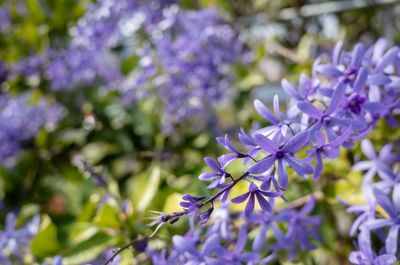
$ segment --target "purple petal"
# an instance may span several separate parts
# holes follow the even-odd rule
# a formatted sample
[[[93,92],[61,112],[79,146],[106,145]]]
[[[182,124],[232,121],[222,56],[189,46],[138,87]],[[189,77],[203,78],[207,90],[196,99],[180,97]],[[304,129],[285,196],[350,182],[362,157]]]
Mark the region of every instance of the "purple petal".
[[[363,152],[369,159],[373,160],[377,159],[377,156],[375,152],[374,148],[372,144],[368,139],[363,139],[361,143],[361,148]]]
[[[395,46],[396,47],[393,47],[386,52],[384,56],[379,59],[377,64],[375,68],[375,72],[382,72],[389,64],[393,63],[394,60],[397,56],[399,52],[399,48]]]
[[[369,257],[370,260],[371,258],[372,260],[373,256],[371,249],[370,232],[366,229],[362,229],[358,238],[358,243],[360,251]]]
[[[184,252],[187,252],[194,256],[196,256],[199,254],[197,250],[189,240],[181,236],[175,235],[174,237],[173,235],[172,241],[175,247],[180,250]]]
[[[350,126],[352,126],[353,129],[357,130],[361,130],[365,129],[366,125],[364,122],[358,119],[339,118],[335,117],[331,117],[331,123],[332,125],[336,125],[342,128],[346,128]]]
[[[224,146],[230,151],[237,154],[239,153],[230,143],[229,139],[227,135],[225,135],[225,144]]]
[[[354,221],[350,229],[349,235],[352,237],[353,237],[360,226],[365,220],[366,216],[365,215],[361,215],[357,217]]]
[[[258,202],[260,206],[264,211],[268,212],[272,212],[271,206],[270,205],[266,199],[264,198],[262,194],[259,193],[261,192],[255,192],[255,194],[257,197]]]
[[[387,143],[389,144],[384,145],[381,149],[378,156],[379,158],[379,160],[385,161],[386,159],[390,157],[392,149],[393,149],[393,145],[391,143]]]
[[[339,40],[336,44],[333,51],[332,57],[332,61],[333,65],[337,65],[339,62],[340,56],[342,49],[343,45],[343,41],[341,40]]]
[[[396,217],[395,209],[394,209],[392,204],[386,194],[385,194],[380,190],[376,188],[373,188],[373,192],[375,196],[377,202],[386,212],[391,218],[395,219]]]
[[[229,190],[226,190],[223,194],[221,198],[221,202],[224,203],[226,203],[228,201],[230,190],[231,192],[231,189],[227,189]]]
[[[398,233],[400,226],[398,225],[393,225],[395,226],[391,227],[388,233],[385,244],[386,246],[386,253],[391,255],[395,255],[396,253],[398,238]]]
[[[256,99],[254,102],[254,106],[257,112],[266,120],[272,123],[273,124],[277,124],[280,122],[270,111],[262,102]]]
[[[318,65],[317,67],[316,65],[316,70],[321,73],[334,77],[339,77],[343,75],[343,72],[339,70],[335,67],[330,65]]]
[[[201,252],[204,256],[208,256],[216,250],[220,244],[220,238],[218,234],[213,234],[209,237],[208,237],[203,246]]]
[[[361,62],[364,55],[365,51],[364,45],[360,43],[357,43],[353,51],[351,61],[351,65],[357,68],[361,66]]]
[[[274,111],[278,119],[281,120],[280,113],[279,103],[279,99],[278,95],[275,95],[273,99],[273,105]]]
[[[291,155],[285,155],[284,160],[288,163],[290,167],[296,171],[300,176],[304,176],[306,174],[311,174],[313,173],[313,169],[311,165],[305,163]]]
[[[330,104],[325,112],[326,115],[330,115],[331,114],[338,108],[339,104],[341,104],[343,96],[344,96],[345,89],[345,85],[341,82],[339,82],[335,87],[334,93],[333,93]]]
[[[311,195],[310,199],[303,207],[299,212],[298,215],[302,217],[304,217],[310,213],[314,209],[316,202],[316,201],[313,195],[312,197]]]
[[[222,173],[224,172],[220,167],[217,162],[213,159],[208,157],[205,157],[204,160],[211,168],[218,172]]]
[[[241,142],[246,145],[250,146],[254,146],[256,145],[254,141],[246,134],[243,128],[240,128],[240,131],[238,135]]]
[[[252,248],[254,252],[255,251],[258,252],[264,247],[266,239],[266,233],[268,229],[268,226],[266,225],[261,225],[260,230],[253,242]]]
[[[286,188],[288,184],[288,177],[287,172],[282,163],[282,161],[280,158],[278,161],[278,179],[280,184],[282,188],[286,189]]]
[[[288,96],[295,98],[298,100],[302,100],[303,98],[301,96],[295,89],[286,79],[282,79],[281,84],[282,87]]]
[[[225,154],[227,155],[223,155],[218,158],[219,163],[224,166],[224,168],[229,164],[238,158],[238,155],[236,154]]]
[[[396,262],[397,260],[396,256],[392,255],[391,255],[384,254],[379,256],[374,259],[374,264],[390,265]]]
[[[220,176],[216,173],[210,172],[205,172],[207,173],[202,173],[199,177],[200,180],[209,180],[218,178]]]
[[[278,191],[279,192],[265,191],[260,191],[262,190],[258,191],[265,196],[268,197],[277,197],[282,196],[282,192]]]
[[[250,218],[254,210],[255,200],[255,196],[253,192],[250,196],[250,198],[245,208],[245,216],[248,218]]]
[[[242,203],[243,202],[249,197],[250,193],[251,192],[248,192],[232,199],[231,202],[235,203],[236,204]]]
[[[207,186],[208,189],[212,189],[219,185],[220,183],[220,179],[215,179],[212,183]]]
[[[394,206],[397,211],[400,212],[400,183],[396,183],[393,188],[392,197]]]
[[[354,82],[353,89],[355,93],[359,93],[365,88],[367,81],[368,75],[368,71],[366,68],[362,67],[361,67],[359,72]]]
[[[317,180],[321,176],[323,171],[323,167],[322,158],[319,152],[317,152],[316,155],[316,159],[315,168],[314,172],[313,181]]]
[[[349,127],[345,129],[341,135],[334,140],[327,144],[327,146],[334,147],[338,146],[342,144],[348,139],[352,132],[352,126],[349,126]]]
[[[297,151],[305,145],[308,141],[309,136],[309,132],[308,131],[304,131],[299,133],[294,136],[285,144],[281,150],[282,151],[286,153],[292,153]]]
[[[368,79],[367,79],[369,84],[371,85],[380,86],[385,85],[391,82],[391,80],[387,75],[383,74],[371,74],[373,75],[368,75]]]
[[[301,111],[310,116],[317,119],[321,118],[323,114],[321,111],[311,104],[312,103],[302,101],[297,103],[297,106]]]
[[[317,147],[320,147],[324,145],[325,143],[325,136],[322,132],[318,131],[315,134],[315,138],[317,143]]]
[[[377,40],[373,48],[373,52],[372,59],[375,61],[379,61],[379,60],[383,55],[386,48],[387,42],[384,38],[381,38]]]
[[[340,154],[340,147],[334,147],[330,148],[325,148],[323,152],[323,154],[327,157],[331,159],[333,159],[339,156]]]
[[[275,163],[276,159],[274,156],[270,156],[270,157],[265,158],[257,162],[248,168],[248,171],[253,174],[259,174],[263,173],[269,169]]]
[[[255,140],[257,144],[261,147],[262,150],[268,152],[266,153],[274,154],[279,150],[276,144],[271,140],[265,136],[261,134],[256,134],[255,136]]]

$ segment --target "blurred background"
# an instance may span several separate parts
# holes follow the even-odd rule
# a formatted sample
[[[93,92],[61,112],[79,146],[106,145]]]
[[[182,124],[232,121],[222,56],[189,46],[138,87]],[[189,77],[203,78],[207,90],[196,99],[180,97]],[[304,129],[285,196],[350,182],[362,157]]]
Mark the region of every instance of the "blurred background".
[[[149,210],[168,212],[180,210],[179,202],[184,193],[211,195],[197,176],[206,169],[203,157],[208,156],[215,158],[225,151],[216,144],[215,138],[226,133],[235,141],[240,126],[247,130],[266,124],[252,108],[255,97],[269,104],[277,93],[284,109],[285,96],[280,86],[282,77],[296,83],[301,73],[310,75],[313,62],[317,56],[331,51],[337,41],[343,40],[347,49],[359,41],[369,46],[383,36],[390,46],[400,42],[400,1],[380,0],[317,1],[275,0],[180,0],[122,1],[118,0],[80,1],[56,0],[0,0],[0,231],[8,231],[15,216],[15,227],[22,230],[16,247],[5,243],[5,233],[0,233],[0,263],[33,264],[49,263],[55,255],[63,255],[63,264],[101,264],[114,246],[121,246],[140,234],[152,233],[146,226]],[[361,151],[356,147],[325,167],[323,179],[316,183],[297,178],[287,195],[288,200],[294,200],[314,191],[323,191],[326,197],[318,202],[316,212],[325,217],[321,232],[324,239],[318,250],[300,255],[295,264],[347,264],[348,253],[354,248],[347,232],[354,217],[349,215],[336,199],[337,195],[356,203],[361,197],[359,187],[362,176],[354,173],[349,174],[353,157]],[[187,219],[174,224],[163,226],[154,244],[163,247],[169,243],[172,235],[188,230]],[[400,134],[382,123],[372,137],[377,145],[383,145],[387,139],[397,139]],[[150,264],[145,253],[126,252],[121,253],[121,264]],[[279,259],[275,264],[293,264]]]

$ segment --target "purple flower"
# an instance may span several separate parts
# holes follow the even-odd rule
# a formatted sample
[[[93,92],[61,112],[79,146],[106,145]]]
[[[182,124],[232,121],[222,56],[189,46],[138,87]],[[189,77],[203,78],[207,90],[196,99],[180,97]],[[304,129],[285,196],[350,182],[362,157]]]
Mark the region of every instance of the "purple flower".
[[[285,237],[284,244],[278,244],[273,248],[282,248],[290,250],[290,260],[293,260],[297,252],[297,244],[299,244],[302,250],[311,250],[317,247],[312,243],[310,239],[314,238],[320,241],[323,241],[318,231],[322,220],[321,216],[316,216],[306,217],[314,208],[316,202],[314,197],[310,197],[312,198],[305,204],[301,210],[297,212],[297,211],[293,209],[280,211],[276,216],[275,219],[276,222],[283,222],[287,223],[287,231]]]
[[[346,68],[348,69],[343,70],[339,70],[337,65],[340,61],[339,56],[341,48],[341,42],[338,42],[338,44],[335,48],[334,56],[332,65],[327,64],[325,65],[320,65],[316,66],[316,71],[324,74],[331,77],[340,79],[340,81],[346,84],[351,83],[355,80],[361,66],[365,51],[364,45],[360,43],[356,44],[356,45],[351,55],[351,59],[350,64]]]
[[[388,254],[384,254],[377,256],[373,251],[371,247],[371,243],[370,234],[367,229],[362,229],[358,237],[358,245],[359,251],[354,251],[350,253],[349,258],[350,262],[354,264],[363,265],[390,265],[394,263],[397,259],[394,255]]]
[[[315,133],[316,144],[315,148],[311,150],[305,150],[310,155],[305,158],[302,161],[309,163],[315,158],[316,161],[315,164],[313,180],[317,180],[322,174],[323,168],[322,155],[323,155],[331,159],[335,158],[339,155],[340,151],[340,145],[345,141],[346,141],[352,132],[352,128],[351,126],[345,130],[341,135],[332,141],[325,145],[325,135],[319,131]]]
[[[283,235],[282,231],[273,224],[275,220],[274,216],[272,213],[266,212],[262,212],[259,214],[255,214],[245,220],[252,224],[256,224],[260,225],[260,229],[258,233],[253,242],[252,247],[253,251],[259,251],[264,247],[266,240],[266,235],[268,230],[271,229],[275,237],[278,241],[280,243],[284,244],[285,242],[284,233]]]
[[[391,151],[393,147],[390,143],[385,145],[380,151],[379,155],[377,155],[372,144],[369,140],[365,139],[361,142],[361,148],[366,157],[370,159],[369,161],[362,161],[358,162],[353,166],[353,170],[365,171],[368,170],[364,178],[371,181],[375,174],[378,173],[380,177],[384,180],[397,178],[393,172],[387,164],[395,162],[400,160],[400,154],[392,154]]]
[[[192,265],[193,264],[199,265],[204,263],[209,264],[216,264],[213,258],[208,257],[213,253],[218,254],[222,250],[223,250],[218,234],[214,234],[207,238],[203,245],[201,251],[197,250],[197,236],[188,233],[183,237],[177,235],[173,236],[172,240],[176,250],[182,253],[186,254],[184,259],[188,261],[190,260]]]
[[[287,133],[289,129],[288,125],[283,122],[282,119],[280,110],[279,105],[279,99],[277,95],[275,95],[273,101],[273,106],[276,117],[270,111],[263,103],[258,100],[254,100],[254,106],[257,111],[265,120],[269,121],[272,125],[266,127],[259,131],[259,133],[267,134],[275,140],[279,140],[281,136],[286,137]]]
[[[373,191],[377,202],[385,211],[389,215],[389,219],[377,218],[379,219],[371,220],[367,221],[364,225],[369,230],[375,230],[379,228],[387,226],[390,227],[385,243],[386,247],[386,253],[394,256],[398,247],[398,234],[400,227],[400,196],[397,194],[393,194],[393,204],[390,200],[380,189],[374,188]]]
[[[313,173],[313,170],[311,166],[294,157],[292,153],[296,152],[308,142],[309,135],[308,131],[303,131],[289,139],[287,143],[280,148],[272,141],[268,138],[258,133],[255,137],[256,142],[261,148],[261,150],[271,155],[257,162],[248,169],[250,173],[260,174],[266,171],[277,161],[278,163],[278,176],[279,182],[282,188],[286,189],[288,182],[288,177],[284,163],[287,163],[293,169],[301,176]]]
[[[185,208],[186,213],[189,215],[194,215],[201,206],[197,203],[199,201],[204,199],[206,197],[204,196],[194,196],[187,194],[182,197],[182,198],[184,201],[180,203],[181,206]]]
[[[18,261],[22,262],[25,255],[30,254],[30,245],[34,236],[36,235],[39,230],[40,220],[40,216],[36,215],[30,220],[21,228],[17,230],[16,223],[16,217],[14,213],[9,213],[6,217],[5,231],[0,231],[0,261],[5,264],[15,264],[11,261],[19,260]]]
[[[58,105],[48,105],[42,98],[37,105],[33,105],[29,104],[29,98],[27,94],[24,94],[17,97],[9,97],[8,94],[0,94],[0,142],[4,143],[0,147],[0,166],[6,167],[10,168],[14,166],[18,159],[23,153],[23,149],[22,144],[34,140],[40,129],[45,128],[52,131],[62,116],[62,107]]]
[[[343,109],[348,110],[348,109],[352,111],[355,114],[360,114],[361,110],[361,105],[365,104],[368,100],[366,97],[363,97],[356,93],[352,93],[346,100],[345,105],[344,103]]]
[[[247,264],[252,264],[252,262],[257,262],[259,258],[259,254],[258,253],[248,252],[242,253],[243,250],[245,246],[247,239],[247,233],[245,225],[242,225],[239,229],[236,244],[234,249],[232,252],[225,249],[224,248],[225,251],[218,253],[217,254],[224,259],[225,263],[222,264],[224,264],[241,265],[243,261]]]
[[[250,198],[246,205],[245,212],[246,217],[250,217],[252,214],[254,210],[255,202],[255,198],[257,198],[257,200],[260,206],[263,210],[267,212],[271,212],[273,210],[272,209],[269,202],[264,198],[264,196],[269,198],[272,197],[277,197],[282,195],[282,193],[280,192],[273,192],[260,190],[257,185],[252,182],[250,182],[249,190],[248,192],[233,199],[231,201],[236,204],[244,202],[249,196]]]
[[[205,162],[213,169],[217,172],[210,172],[202,173],[199,177],[200,180],[213,180],[213,181],[207,188],[211,189],[214,188],[219,185],[225,183],[225,178],[231,176],[227,173],[226,173],[222,167],[218,165],[218,163],[214,160],[211,158],[208,157],[204,158]]]
[[[356,219],[354,220],[349,232],[350,236],[354,236],[356,232],[366,221],[375,219],[375,212],[377,204],[375,200],[374,199],[374,195],[372,191],[373,186],[370,182],[364,181],[362,187],[364,197],[367,203],[366,205],[354,205],[350,206],[347,208],[347,212],[353,212],[357,214],[358,215]]]
[[[243,128],[241,128],[238,134],[238,136],[240,140],[244,145],[249,147],[251,148],[247,155],[248,156],[243,159],[243,164],[246,164],[257,156],[257,154],[260,149],[260,148],[257,144],[254,139],[253,139],[248,135],[246,133]]]
[[[340,127],[346,127],[353,126],[353,128],[357,130],[361,129],[365,127],[364,123],[353,119],[339,118],[334,116],[335,112],[338,108],[342,101],[345,91],[345,87],[343,83],[339,82],[335,88],[329,105],[324,112],[321,111],[314,106],[308,102],[298,102],[297,107],[303,112],[307,114],[317,121],[311,126],[310,131],[310,137],[314,137],[315,132],[322,128],[326,131],[329,140],[336,138],[337,134],[333,131],[332,126],[336,125]]]
[[[232,162],[239,158],[243,158],[247,156],[246,155],[239,152],[236,148],[232,146],[227,135],[226,134],[224,138],[220,137],[219,136],[216,140],[225,148],[231,152],[233,153],[220,156],[218,159],[218,160],[222,166],[223,165],[224,168]]]
[[[220,234],[221,238],[225,239],[229,242],[233,241],[232,240],[231,230],[230,223],[231,220],[230,215],[230,204],[231,203],[227,202],[226,203],[222,203],[221,207],[215,210],[212,214],[214,221],[213,226],[209,227],[206,234],[209,236],[216,233]]]

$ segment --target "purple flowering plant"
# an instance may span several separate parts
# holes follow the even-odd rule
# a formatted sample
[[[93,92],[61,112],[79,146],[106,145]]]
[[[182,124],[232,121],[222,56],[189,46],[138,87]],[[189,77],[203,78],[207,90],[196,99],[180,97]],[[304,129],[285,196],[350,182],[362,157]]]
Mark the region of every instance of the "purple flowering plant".
[[[164,254],[163,258],[152,259],[155,264],[168,264],[173,261],[186,265],[192,257],[202,256],[210,264],[265,264],[271,262],[283,251],[289,252],[289,260],[294,260],[299,250],[312,250],[318,246],[313,242],[323,241],[319,233],[322,216],[309,216],[316,204],[315,196],[311,196],[301,210],[276,208],[280,196],[284,200],[283,196],[290,187],[288,168],[292,169],[295,174],[303,178],[313,177],[314,182],[323,176],[323,160],[339,157],[342,148],[351,148],[356,142],[361,140],[361,148],[369,161],[356,162],[352,170],[367,171],[362,185],[367,201],[366,205],[349,205],[349,211],[358,214],[350,232],[353,237],[359,229],[357,250],[350,254],[349,261],[355,264],[392,264],[398,259],[400,251],[398,245],[400,198],[399,181],[392,166],[400,160],[398,154],[391,152],[394,145],[387,143],[377,155],[370,141],[364,138],[375,128],[378,121],[392,116],[400,107],[392,103],[398,101],[399,93],[397,82],[399,71],[392,68],[400,62],[399,51],[397,47],[389,49],[380,59],[370,60],[378,51],[382,53],[384,42],[380,39],[376,44],[368,48],[359,42],[351,52],[344,51],[342,41],[336,45],[331,61],[316,60],[312,70],[313,74],[312,79],[306,81],[303,75],[300,80],[300,94],[292,84],[285,80],[281,83],[290,98],[292,109],[286,114],[281,112],[276,95],[273,102],[275,115],[257,99],[254,104],[258,113],[271,125],[254,131],[250,135],[241,128],[239,138],[247,152],[240,152],[241,148],[233,147],[228,137],[216,139],[229,153],[218,157],[219,164],[211,158],[205,158],[206,163],[215,171],[201,174],[199,179],[205,181],[213,181],[207,188],[216,190],[216,195],[210,197],[185,195],[182,205],[185,209],[182,213],[162,214],[150,226],[156,224],[161,225],[173,218],[179,218],[184,215],[195,216],[203,226],[207,224],[215,211],[215,203],[221,199],[221,206],[229,214],[229,201],[235,204],[247,202],[243,213],[218,222],[209,228],[216,232],[203,244],[203,249],[213,249],[218,251],[199,251],[183,241],[176,241],[169,257]],[[237,242],[233,240],[235,232],[229,229],[219,230],[222,222],[234,223],[235,218],[243,218],[250,229],[260,230],[249,253],[243,253],[248,230],[242,225],[236,234]],[[237,160],[243,160],[246,169],[238,177],[229,172],[229,164]],[[247,181],[250,185],[248,191],[231,199],[229,194],[239,182]],[[384,247],[377,252],[370,239],[370,234],[376,234]],[[267,229],[272,229],[275,239],[273,243],[266,243]],[[393,98],[388,108],[383,108],[379,99],[389,97]],[[226,244],[235,246],[233,252],[226,253],[222,250]],[[199,244],[197,233],[190,233],[186,235]],[[257,200],[261,213],[253,212]],[[312,89],[305,89],[305,83],[312,84]],[[376,173],[382,181],[374,183]],[[304,149],[308,155],[304,157],[301,153]],[[224,244],[220,239],[230,239]],[[377,211],[377,205],[385,211]],[[387,121],[393,126],[392,118]],[[270,189],[273,181],[275,190]]]
[[[49,178],[35,178],[40,174],[74,176],[73,170],[65,168],[62,148],[67,149],[68,156],[78,153],[92,154],[99,163],[110,160],[119,168],[124,162],[134,169],[117,175],[121,182],[103,176],[83,160],[75,163],[85,176],[91,177],[99,191],[92,195],[72,233],[67,235],[71,249],[43,253],[36,243],[45,231],[52,230],[53,242],[59,242],[50,221],[47,228],[39,228],[40,218],[35,216],[23,226],[12,213],[7,215],[4,227],[0,227],[0,264],[38,263],[59,265],[66,264],[122,264],[133,255],[138,262],[149,257],[156,264],[259,264],[278,263],[284,260],[301,261],[305,252],[319,248],[327,240],[320,231],[325,224],[319,213],[324,195],[317,189],[332,176],[325,174],[330,160],[350,153],[360,145],[363,155],[350,158],[354,163],[352,169],[363,173],[362,190],[365,200],[359,204],[344,196],[340,200],[355,217],[349,232],[349,237],[355,237],[353,250],[347,259],[353,264],[393,264],[400,256],[400,181],[398,143],[379,143],[366,139],[383,121],[396,130],[400,108],[400,50],[397,46],[387,49],[385,40],[381,39],[369,46],[358,43],[351,52],[344,50],[342,41],[336,45],[330,58],[322,56],[315,60],[310,77],[302,73],[297,84],[282,79],[281,86],[288,96],[287,111],[283,110],[282,97],[274,96],[271,109],[261,100],[254,100],[254,108],[262,120],[262,127],[249,131],[239,129],[236,140],[229,135],[215,139],[227,151],[221,156],[203,158],[209,168],[197,177],[208,185],[195,195],[185,194],[180,202],[181,210],[168,213],[156,211],[148,227],[156,227],[150,236],[142,236],[145,227],[138,221],[151,200],[158,197],[150,192],[141,203],[132,208],[131,202],[121,197],[118,190],[124,186],[139,186],[134,191],[140,194],[142,187],[136,182],[125,181],[127,174],[140,172],[148,163],[141,160],[114,160],[117,152],[124,148],[130,154],[153,145],[146,143],[153,141],[163,150],[159,152],[137,152],[165,163],[169,145],[162,141],[175,141],[173,130],[184,121],[192,122],[194,126],[201,126],[196,118],[206,118],[210,109],[232,96],[230,89],[236,79],[233,66],[251,61],[243,34],[215,9],[191,9],[175,0],[152,1],[130,0],[100,0],[89,4],[85,13],[74,21],[66,34],[67,43],[54,38],[47,45],[44,35],[49,25],[52,37],[64,29],[53,29],[53,22],[39,29],[40,48],[24,51],[30,55],[24,58],[7,57],[8,64],[0,63],[0,167],[12,168],[29,148],[39,152],[34,158],[35,167],[27,169],[27,181],[15,184],[22,193],[14,193],[1,175],[0,182],[0,209],[12,212],[7,204],[36,183],[42,183],[48,193]],[[58,132],[54,148],[36,150],[32,147],[45,143],[47,133],[54,130],[63,116],[63,105],[72,105],[67,114],[84,113],[86,119],[73,128],[89,140],[121,141],[123,148],[102,156],[90,149],[97,144],[83,146],[81,138],[66,142],[69,129]],[[130,145],[126,139],[133,135],[121,123],[133,116],[137,124],[145,123],[135,108],[132,116],[125,115],[131,105],[147,104],[144,99],[154,100],[158,100],[156,106],[162,114],[162,127],[165,139],[152,138],[146,125],[132,129],[141,136]],[[34,13],[35,5],[31,3],[29,11],[19,4],[11,12],[6,8],[0,7],[0,35],[23,34],[27,24],[22,23],[21,32],[12,24],[19,19],[16,14]],[[173,224],[188,215],[190,229],[183,235],[175,235],[165,244],[158,244],[166,238],[155,236],[166,223]],[[32,192],[34,201],[40,201],[40,211],[51,212],[52,218],[69,207],[68,214],[77,212],[75,203],[66,206],[54,195],[48,204],[39,200],[36,192]],[[313,180],[315,193],[293,201],[290,191],[297,189],[295,177]],[[75,250],[89,242],[96,245],[89,258],[80,259]],[[126,226],[135,239],[118,250],[109,249],[111,245],[122,244]],[[101,129],[109,125],[102,115],[116,116],[111,122],[114,131],[100,134]],[[149,181],[156,186],[165,174],[157,168]],[[82,200],[89,196],[73,190],[72,197]],[[112,104],[103,98],[107,94],[120,103]],[[44,23],[40,13],[35,15],[36,23]],[[120,251],[130,248],[136,252],[127,254]],[[91,88],[95,88],[96,99],[91,98]],[[126,105],[118,109],[114,108],[123,101]],[[59,190],[69,188],[63,182]],[[62,121],[68,124],[72,120],[68,117]],[[49,104],[53,99],[61,104]],[[84,230],[84,234],[74,233],[78,230]],[[22,174],[16,167],[15,175]],[[66,231],[62,229],[62,241]]]

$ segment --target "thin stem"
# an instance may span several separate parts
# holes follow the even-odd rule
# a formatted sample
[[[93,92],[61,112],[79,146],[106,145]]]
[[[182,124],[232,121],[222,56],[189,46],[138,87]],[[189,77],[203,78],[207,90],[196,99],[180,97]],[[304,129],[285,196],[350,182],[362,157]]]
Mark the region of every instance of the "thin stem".
[[[221,195],[225,192],[230,189],[235,185],[241,180],[248,176],[249,174],[249,172],[247,172],[243,174],[243,175],[236,179],[229,185],[223,189],[218,192],[218,193],[207,200],[201,203],[200,206],[201,207],[211,202],[212,202]]]
[[[119,254],[126,249],[130,248],[131,246],[133,247],[135,243],[140,242],[138,241],[143,241],[147,239],[146,237],[142,238],[136,238],[134,239],[130,242],[117,250],[109,259],[105,261],[102,265],[106,265],[113,261],[114,258]]]

